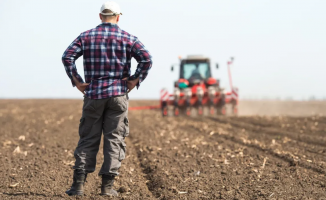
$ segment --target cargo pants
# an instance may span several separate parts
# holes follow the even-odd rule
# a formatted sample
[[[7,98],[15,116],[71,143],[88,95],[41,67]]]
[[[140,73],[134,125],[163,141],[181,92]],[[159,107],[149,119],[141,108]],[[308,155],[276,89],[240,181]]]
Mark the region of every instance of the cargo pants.
[[[91,173],[95,171],[96,163],[96,158],[101,140],[102,133],[103,131],[104,143],[103,148],[104,160],[103,164],[98,175],[118,175],[118,170],[121,166],[121,162],[125,157],[126,149],[126,145],[124,140],[129,134],[128,107],[128,95],[124,95],[122,96],[112,97],[105,99],[91,99],[84,97],[83,111],[79,126],[79,134],[80,138],[74,154],[76,160],[74,169],[79,169],[87,173]]]

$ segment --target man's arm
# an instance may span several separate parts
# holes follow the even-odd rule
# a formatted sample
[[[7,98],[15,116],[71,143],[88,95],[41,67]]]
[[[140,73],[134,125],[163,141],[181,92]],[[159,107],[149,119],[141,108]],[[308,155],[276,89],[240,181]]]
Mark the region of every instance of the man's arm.
[[[73,77],[73,81],[75,84],[78,90],[81,91],[85,96],[85,91],[89,84],[90,83],[80,83],[78,79],[74,76]]]
[[[146,50],[145,46],[138,40],[133,44],[133,46],[131,50],[131,56],[135,58],[138,63],[138,65],[135,74],[129,77],[128,86],[129,91],[131,91],[137,84],[137,89],[139,88],[140,84],[140,83],[144,81],[148,74],[148,71],[151,69],[152,65],[152,61],[150,53]]]
[[[66,72],[68,76],[71,80],[73,87],[77,86],[76,85],[76,83],[73,78],[74,76],[78,81],[78,83],[84,83],[84,82],[82,78],[78,73],[76,68],[75,61],[83,54],[81,41],[79,36],[71,43],[64,53],[62,57],[62,61],[65,68]]]

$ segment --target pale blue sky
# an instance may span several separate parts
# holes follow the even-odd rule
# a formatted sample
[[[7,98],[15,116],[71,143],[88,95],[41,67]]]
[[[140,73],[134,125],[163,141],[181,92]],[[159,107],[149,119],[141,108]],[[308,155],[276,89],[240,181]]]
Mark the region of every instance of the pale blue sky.
[[[210,57],[213,63],[219,62],[220,70],[213,70],[214,76],[220,79],[223,87],[228,87],[227,69],[226,62],[230,56],[235,56],[235,62],[232,69],[234,85],[238,86],[241,97],[279,97],[283,98],[291,96],[297,99],[307,98],[313,95],[317,97],[326,97],[326,26],[326,0],[200,0],[170,0],[160,1],[154,0],[117,0],[121,7],[123,15],[119,24],[121,28],[138,37],[150,51],[153,56],[154,65],[147,78],[138,91],[134,90],[130,96],[134,98],[158,98],[160,88],[165,87],[172,91],[173,83],[177,78],[177,72],[171,73],[170,68],[171,64],[178,63],[178,55],[185,56],[189,54],[202,54]],[[34,0],[0,0],[0,86],[0,98],[82,98],[81,93],[72,87],[61,62],[61,56],[69,44],[82,32],[97,26],[100,22],[98,15],[100,7],[106,0],[58,0],[54,1]],[[83,74],[82,58],[78,58],[77,65],[79,73]],[[133,71],[137,62],[133,62]]]

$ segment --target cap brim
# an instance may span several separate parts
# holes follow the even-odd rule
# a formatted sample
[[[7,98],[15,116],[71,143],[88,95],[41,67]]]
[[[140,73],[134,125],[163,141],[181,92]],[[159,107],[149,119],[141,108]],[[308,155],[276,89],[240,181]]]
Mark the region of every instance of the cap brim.
[[[101,13],[103,12],[99,13],[106,16],[113,16],[118,15],[122,15],[122,13],[119,14],[115,13]]]

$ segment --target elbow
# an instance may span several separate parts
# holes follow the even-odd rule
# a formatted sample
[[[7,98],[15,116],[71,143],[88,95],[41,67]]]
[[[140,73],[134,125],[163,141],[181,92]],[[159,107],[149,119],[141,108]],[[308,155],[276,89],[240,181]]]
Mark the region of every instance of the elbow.
[[[147,51],[146,52],[145,56],[144,56],[147,61],[150,65],[150,67],[153,63],[152,55]]]
[[[151,58],[150,58],[148,59],[147,59],[145,63],[147,63],[145,65],[146,67],[144,68],[151,69],[152,68],[153,62]]]
[[[153,63],[153,61],[152,57],[149,53],[147,59],[149,64],[150,64],[151,67]]]
[[[63,54],[61,58],[62,62],[65,66],[70,64],[71,63],[71,59],[65,54]]]
[[[63,64],[65,64],[66,59],[65,55],[66,54],[62,55],[61,59]]]

